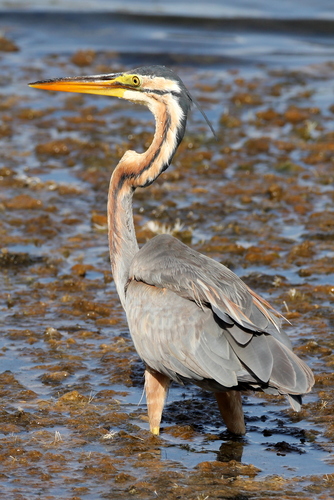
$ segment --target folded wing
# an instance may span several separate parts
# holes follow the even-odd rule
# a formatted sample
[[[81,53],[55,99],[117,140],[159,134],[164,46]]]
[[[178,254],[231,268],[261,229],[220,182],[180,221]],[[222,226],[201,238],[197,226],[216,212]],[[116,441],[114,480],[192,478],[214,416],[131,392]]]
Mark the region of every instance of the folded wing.
[[[281,316],[263,299],[256,294],[225,266],[191,249],[170,235],[160,235],[151,240],[135,255],[130,270],[130,278],[127,290],[126,308],[131,333],[138,353],[149,366],[177,381],[189,380],[208,389],[246,387],[290,395],[294,398],[290,404],[298,410],[299,402],[298,395],[308,392],[314,383],[313,374],[306,364],[292,352],[290,340],[281,329]]]

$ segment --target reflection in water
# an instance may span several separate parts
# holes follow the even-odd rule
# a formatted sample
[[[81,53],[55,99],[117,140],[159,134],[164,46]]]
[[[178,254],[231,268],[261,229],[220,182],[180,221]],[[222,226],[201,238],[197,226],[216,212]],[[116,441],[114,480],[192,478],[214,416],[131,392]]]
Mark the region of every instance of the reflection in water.
[[[241,462],[244,448],[244,440],[241,438],[233,437],[233,439],[226,441],[222,443],[217,454],[217,460],[223,462],[228,462],[232,460],[239,462]]]

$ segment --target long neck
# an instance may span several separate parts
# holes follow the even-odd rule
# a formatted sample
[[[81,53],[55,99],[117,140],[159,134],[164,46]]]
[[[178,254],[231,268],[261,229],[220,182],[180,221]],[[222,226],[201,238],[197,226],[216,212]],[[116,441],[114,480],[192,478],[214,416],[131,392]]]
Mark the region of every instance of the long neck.
[[[111,178],[108,199],[108,222],[110,257],[113,276],[115,283],[123,308],[125,308],[125,287],[129,278],[129,271],[132,259],[138,251],[138,245],[135,233],[132,208],[132,196],[136,187],[143,187],[150,184],[168,167],[176,149],[183,136],[186,119],[179,106],[175,106],[173,100],[164,95],[164,100],[157,100],[150,108],[156,119],[156,128],[153,140],[147,151],[141,154],[131,151],[126,152],[115,169]]]

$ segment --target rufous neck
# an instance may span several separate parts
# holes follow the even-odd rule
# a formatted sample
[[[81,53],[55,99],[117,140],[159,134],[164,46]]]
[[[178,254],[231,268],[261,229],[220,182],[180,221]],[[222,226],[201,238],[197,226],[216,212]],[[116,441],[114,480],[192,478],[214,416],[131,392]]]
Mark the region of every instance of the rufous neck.
[[[133,192],[138,187],[144,187],[150,184],[168,167],[176,149],[182,138],[185,125],[185,118],[179,107],[176,107],[172,98],[166,95],[165,100],[157,100],[151,108],[156,120],[156,130],[151,144],[146,152],[140,154],[133,151],[127,151],[121,159],[112,176],[110,184],[108,200],[108,223],[110,256],[113,275],[117,290],[124,308],[125,305],[125,287],[129,278],[129,270],[131,262],[138,249],[133,220],[132,203]]]

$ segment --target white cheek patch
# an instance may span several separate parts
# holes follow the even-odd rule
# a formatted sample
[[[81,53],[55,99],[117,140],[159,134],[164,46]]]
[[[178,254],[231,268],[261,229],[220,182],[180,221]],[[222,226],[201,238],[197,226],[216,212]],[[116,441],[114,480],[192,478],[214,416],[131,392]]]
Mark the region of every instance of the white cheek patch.
[[[142,87],[149,90],[155,90],[163,92],[174,92],[179,93],[181,89],[178,82],[173,80],[166,79],[161,77],[155,77],[153,78],[148,78],[144,79],[142,83]]]
[[[122,98],[136,103],[143,104],[149,106],[150,102],[150,100],[146,93],[136,90],[132,90],[128,89],[124,91]]]

